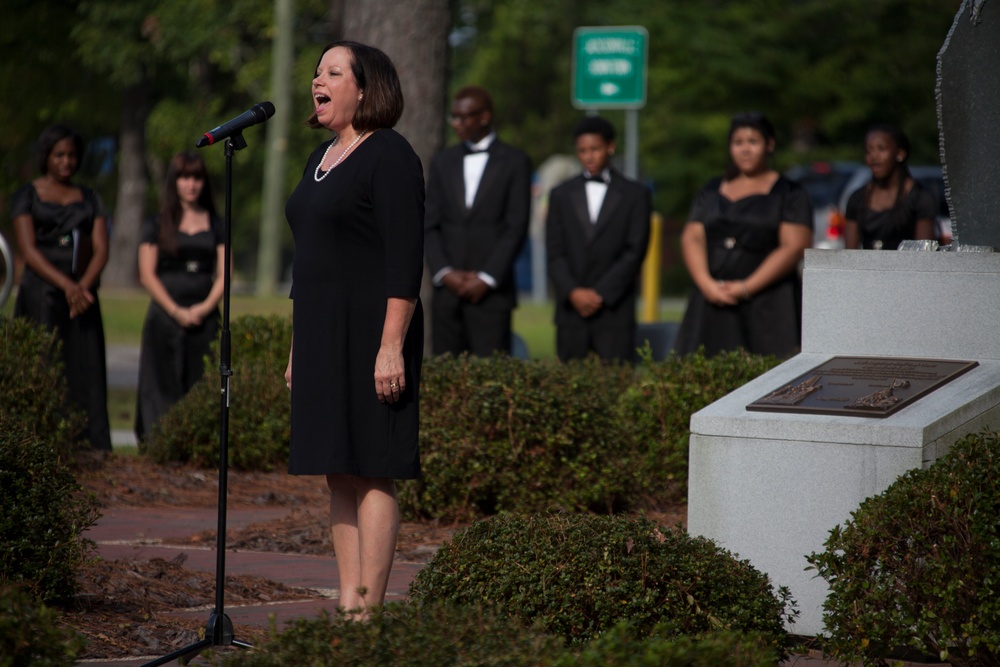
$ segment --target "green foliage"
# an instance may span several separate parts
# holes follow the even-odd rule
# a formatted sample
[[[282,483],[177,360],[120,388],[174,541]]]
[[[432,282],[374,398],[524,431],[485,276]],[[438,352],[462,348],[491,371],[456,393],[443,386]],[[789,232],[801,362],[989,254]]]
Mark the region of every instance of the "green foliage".
[[[463,1],[456,21],[469,37],[456,45],[452,88],[475,82],[492,90],[501,136],[528,151],[536,165],[554,152],[572,153],[572,126],[583,112],[571,108],[572,29],[578,26],[644,26],[650,34],[646,108],[639,111],[640,168],[644,178],[654,183],[656,208],[671,218],[686,216],[693,195],[708,178],[721,172],[728,160],[726,129],[732,113],[755,108],[770,115],[779,132],[775,164],[779,169],[816,159],[860,159],[864,127],[876,121],[895,122],[911,135],[913,162],[938,161],[935,107],[935,60],[961,0],[726,0],[708,3],[611,0],[536,3],[529,0]],[[605,110],[605,114],[624,136],[624,119],[621,111]]]
[[[608,512],[639,507],[641,502],[664,504],[676,499],[686,478],[689,415],[777,364],[777,360],[733,352],[709,360],[698,354],[655,363],[647,360],[641,368],[604,364],[595,359],[567,364],[537,361],[526,362],[500,357],[485,359],[446,356],[425,360],[421,393],[421,454],[424,478],[400,484],[399,502],[405,514],[466,519],[506,510],[527,513],[555,510]]]
[[[498,612],[539,626],[573,644],[593,639],[626,619],[640,638],[650,635],[655,627],[658,636],[668,637],[724,630],[762,633],[769,645],[783,650],[787,637],[783,623],[796,615],[787,589],[773,590],[768,577],[706,539],[659,528],[649,520],[589,515],[558,515],[536,516],[502,514],[460,532],[436,554],[431,563],[418,573],[410,588],[411,599],[421,603],[444,602],[454,605],[492,604]]]
[[[291,323],[289,318],[246,315],[233,319],[230,326],[232,376],[230,381],[228,445],[230,465],[237,469],[270,470],[287,463],[289,436],[289,395],[283,379],[291,343]],[[218,463],[221,409],[218,343],[214,343],[202,380],[155,425],[147,447],[148,454],[157,462],[188,461],[200,466],[216,467]]]
[[[421,667],[468,667],[490,665],[510,667],[533,667],[550,664],[563,652],[559,640],[525,628],[493,612],[475,608],[452,608],[440,605],[407,605],[392,603],[374,611],[371,618],[364,623],[354,622],[341,615],[333,618],[325,612],[315,619],[296,619],[280,635],[272,629],[272,638],[257,650],[232,654],[223,660],[222,665],[245,667],[283,667],[290,665],[313,667],[332,665],[367,665]]]
[[[61,340],[53,333],[23,318],[8,318],[0,316],[0,423],[17,424],[29,430],[54,448],[63,461],[71,461],[76,436],[81,434],[85,418],[82,412],[70,406],[67,397],[67,389],[61,358]]]
[[[400,485],[400,502],[405,512],[450,517],[483,515],[502,510],[543,511],[551,509],[608,511],[625,500],[630,487],[629,443],[618,431],[614,408],[618,395],[627,388],[633,372],[629,367],[603,364],[595,359],[567,364],[555,362],[524,362],[500,356],[485,359],[443,356],[424,361],[421,383],[421,459],[425,478]]]
[[[19,583],[41,601],[61,600],[71,596],[76,590],[76,570],[90,554],[93,544],[81,536],[99,517],[96,500],[92,494],[85,494],[65,464],[61,463],[56,448],[50,439],[30,431],[30,427],[18,421],[8,419],[5,412],[0,419],[0,488],[4,489],[4,510],[0,515],[0,586]]]
[[[635,455],[642,458],[637,468],[643,472],[638,492],[649,497],[659,497],[665,488],[671,488],[686,480],[690,416],[698,411],[779,364],[778,358],[754,356],[741,350],[722,353],[708,359],[700,353],[678,357],[672,355],[660,363],[651,362],[647,353],[639,376],[621,397],[616,409],[623,435],[632,442]]]
[[[719,632],[698,637],[684,636],[659,636],[657,627],[648,638],[639,636],[628,622],[618,624],[588,644],[577,654],[568,654],[556,662],[554,667],[773,667],[779,663],[779,652],[763,638],[757,635],[732,632]]]
[[[421,382],[421,418],[420,441],[423,478],[399,484],[400,508],[406,516],[469,519],[502,511],[541,512],[556,510],[610,512],[675,502],[686,478],[689,415],[775,365],[776,360],[732,352],[708,360],[697,354],[638,367],[602,363],[595,358],[583,362],[523,361],[499,355],[491,358],[441,356],[424,360]],[[234,319],[232,398],[230,408],[230,462],[235,468],[269,470],[288,462],[289,404],[283,378],[291,334],[288,318],[248,316]],[[156,462],[189,461],[207,468],[217,466],[219,419],[219,377],[214,368],[206,368],[205,378],[155,426],[146,449]]]
[[[478,667],[488,665],[508,667],[664,667],[772,667],[778,663],[778,653],[761,635],[721,632],[699,637],[669,637],[664,635],[640,636],[628,622],[620,623],[587,645],[568,647],[558,638],[482,607],[455,607],[438,604],[391,603],[373,612],[371,619],[363,624],[323,612],[313,619],[298,618],[279,633],[273,625],[269,640],[251,652],[229,653],[218,662],[224,667],[264,667],[346,665],[380,665],[404,667]]]
[[[85,644],[83,637],[70,630],[60,627],[57,613],[40,603],[21,588],[14,586],[0,586],[0,667],[71,667]]]
[[[953,445],[949,453],[926,469],[910,471],[878,496],[867,499],[846,523],[833,529],[823,551],[807,558],[831,588],[824,606],[828,637],[824,651],[840,660],[861,660],[866,665],[884,665],[883,659],[895,649],[912,649],[938,657],[956,667],[1000,665],[1000,515],[1000,433],[987,431],[969,435]]]

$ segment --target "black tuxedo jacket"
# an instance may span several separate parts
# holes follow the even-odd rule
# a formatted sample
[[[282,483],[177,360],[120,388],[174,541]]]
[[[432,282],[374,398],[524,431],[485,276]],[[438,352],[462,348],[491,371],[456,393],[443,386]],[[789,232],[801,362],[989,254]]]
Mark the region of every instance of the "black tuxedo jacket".
[[[465,152],[462,145],[452,146],[439,153],[432,161],[429,172],[425,210],[425,253],[432,277],[444,268],[485,272],[497,280],[497,287],[488,302],[508,308],[514,308],[516,296],[512,266],[526,238],[529,220],[531,177],[531,165],[526,153],[495,139],[489,148],[490,154],[471,209],[465,206],[464,163]]]
[[[651,210],[651,192],[644,186],[611,169],[611,180],[596,223],[591,223],[588,211],[584,179],[582,173],[551,190],[546,223],[548,272],[556,294],[556,326],[599,324],[621,329],[635,324],[636,279],[647,251]],[[603,297],[604,307],[595,317],[585,320],[578,315],[568,300],[570,292],[577,287],[594,288]]]

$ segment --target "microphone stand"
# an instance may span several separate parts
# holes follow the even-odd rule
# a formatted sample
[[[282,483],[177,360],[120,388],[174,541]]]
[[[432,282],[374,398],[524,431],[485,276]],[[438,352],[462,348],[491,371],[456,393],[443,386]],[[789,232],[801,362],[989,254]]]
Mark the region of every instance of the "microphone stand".
[[[205,649],[221,646],[237,646],[243,648],[252,648],[251,644],[234,638],[233,624],[224,611],[227,501],[229,409],[231,367],[230,304],[230,290],[232,242],[231,212],[232,190],[232,161],[234,152],[248,146],[240,131],[226,139],[225,146],[226,162],[224,236],[224,276],[223,309],[220,342],[220,370],[221,382],[219,448],[219,472],[216,583],[215,607],[207,623],[204,639],[147,663],[141,667],[155,667],[177,660],[180,665],[185,665]]]

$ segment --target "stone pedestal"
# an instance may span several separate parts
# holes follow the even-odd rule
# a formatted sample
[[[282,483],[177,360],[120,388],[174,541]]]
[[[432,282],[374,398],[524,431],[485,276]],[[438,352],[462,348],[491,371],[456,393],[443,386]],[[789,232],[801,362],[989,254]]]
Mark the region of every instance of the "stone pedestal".
[[[775,586],[789,586],[802,614],[790,631],[800,635],[823,634],[822,605],[828,590],[824,581],[807,570],[806,554],[821,550],[831,528],[846,521],[864,499],[881,492],[907,470],[928,465],[944,453],[957,438],[987,426],[1000,427],[1000,253],[974,253],[807,250],[805,257],[802,353],[692,416],[689,472],[688,531],[713,539],[768,574]],[[747,411],[745,406],[836,356],[917,357],[978,361],[980,365],[887,418]]]

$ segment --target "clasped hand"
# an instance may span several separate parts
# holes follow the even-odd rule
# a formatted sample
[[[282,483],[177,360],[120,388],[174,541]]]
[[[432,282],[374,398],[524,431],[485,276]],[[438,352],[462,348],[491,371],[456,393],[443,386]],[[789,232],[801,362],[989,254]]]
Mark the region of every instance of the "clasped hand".
[[[572,290],[569,295],[569,299],[572,306],[581,317],[588,318],[596,314],[603,306],[603,298],[595,289],[579,287]]]
[[[85,312],[94,302],[94,297],[88,290],[78,283],[74,283],[64,291],[69,308],[69,313],[71,319]]]
[[[475,304],[479,303],[488,293],[490,289],[489,285],[482,280],[475,271],[467,271],[451,270],[441,280],[442,284],[453,293],[460,298]]]
[[[713,305],[720,306],[733,306],[744,300],[748,300],[749,296],[744,281],[715,281],[713,280],[702,288],[702,293],[706,301]]]

